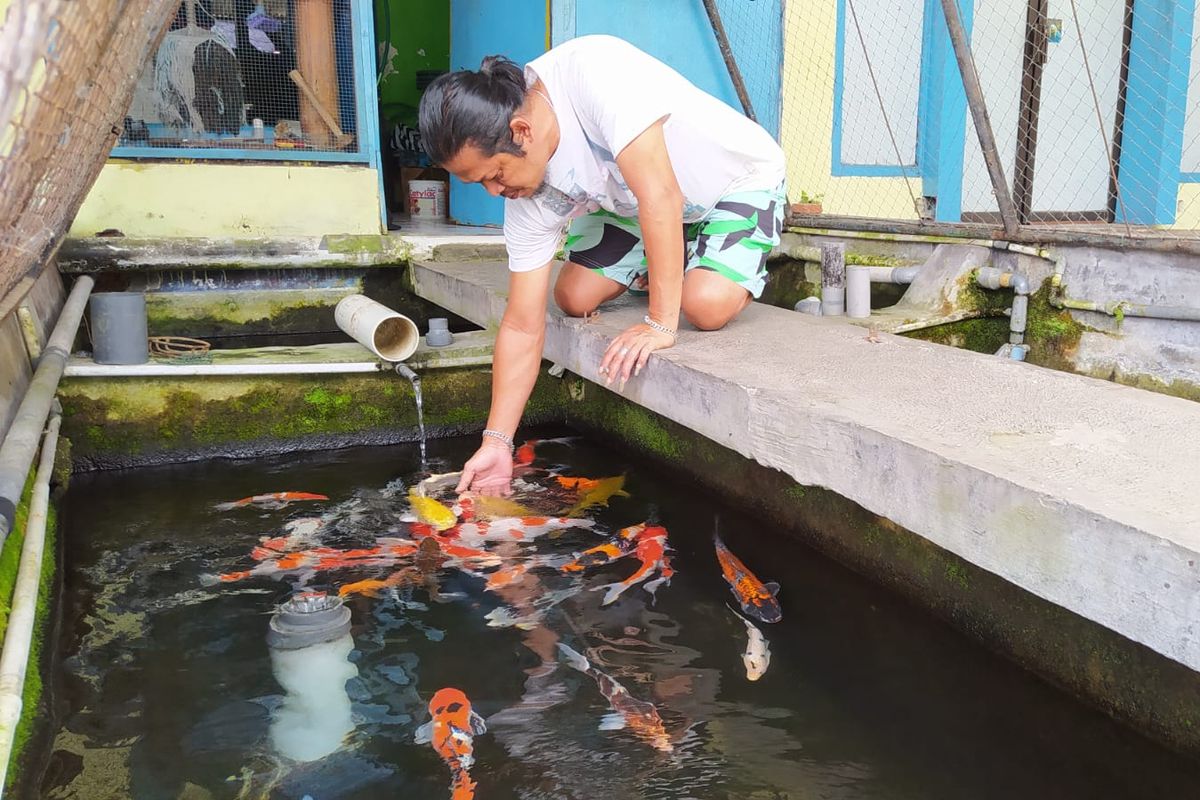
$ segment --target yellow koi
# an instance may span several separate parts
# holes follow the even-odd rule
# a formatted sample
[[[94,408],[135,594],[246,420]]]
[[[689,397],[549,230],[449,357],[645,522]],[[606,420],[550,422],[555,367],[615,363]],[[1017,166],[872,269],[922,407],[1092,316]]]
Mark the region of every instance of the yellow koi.
[[[453,511],[442,503],[434,499],[418,493],[414,490],[409,492],[409,500],[414,513],[420,522],[427,524],[439,531],[447,530],[457,524],[457,517]]]
[[[563,516],[575,516],[594,506],[607,506],[609,499],[615,496],[629,497],[628,493],[623,490],[625,476],[621,475],[607,478],[593,479],[584,478],[558,477],[557,481],[564,488],[580,492],[577,502]]]

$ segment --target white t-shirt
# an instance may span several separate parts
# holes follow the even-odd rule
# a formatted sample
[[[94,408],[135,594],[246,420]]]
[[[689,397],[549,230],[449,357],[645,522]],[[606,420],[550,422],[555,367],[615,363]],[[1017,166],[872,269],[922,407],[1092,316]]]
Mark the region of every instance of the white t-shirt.
[[[637,200],[620,173],[615,156],[644,131],[665,116],[664,135],[671,163],[684,198],[683,221],[694,222],[704,218],[722,197],[738,191],[775,189],[786,177],[783,150],[764,129],[718,99],[700,90],[676,71],[622,39],[605,35],[591,35],[572,39],[526,65],[526,80],[531,87],[539,78],[545,87],[558,121],[561,140],[547,167],[544,186],[532,197],[506,201],[504,231],[511,270],[521,272],[543,267],[554,258],[564,226],[572,219],[602,208],[622,216],[637,216]]]

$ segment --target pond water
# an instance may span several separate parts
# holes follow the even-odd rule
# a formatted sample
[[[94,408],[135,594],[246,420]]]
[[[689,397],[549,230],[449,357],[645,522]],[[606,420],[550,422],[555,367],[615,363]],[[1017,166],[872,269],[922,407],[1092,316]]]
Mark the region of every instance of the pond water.
[[[580,512],[594,525],[484,544],[504,562],[453,561],[388,582],[408,560],[287,575],[258,574],[214,584],[210,576],[264,568],[272,554],[251,551],[291,523],[289,547],[372,548],[427,531],[402,519],[410,504],[406,489],[423,479],[416,445],[75,476],[60,517],[67,556],[61,665],[55,675],[56,731],[46,773],[25,784],[31,796],[54,798],[449,798],[451,770],[430,745],[413,742],[436,690],[461,688],[488,728],[473,740],[476,798],[701,798],[728,799],[869,798],[1152,798],[1196,796],[1200,765],[1165,752],[970,643],[928,616],[772,529],[750,510],[724,506],[704,489],[587,440],[540,444],[527,483],[561,490],[525,498],[542,509],[574,499],[554,476],[625,477],[622,494]],[[350,639],[281,655],[266,644],[271,615],[299,583],[335,594],[349,583],[380,579],[349,595]],[[652,597],[641,583],[605,607],[598,587],[625,579],[639,566],[635,556],[569,573],[562,568],[570,555],[599,544],[624,527],[649,520],[667,528],[673,578]],[[725,543],[758,577],[781,584],[782,622],[759,625],[772,656],[765,676],[751,683],[742,660],[748,634],[713,552],[717,521]],[[632,729],[600,729],[612,708],[600,689],[607,681],[571,667],[559,642],[579,652],[638,701],[654,703],[668,739],[659,750]],[[458,468],[477,438],[431,441],[429,459],[434,472]],[[274,509],[255,504],[219,511],[217,503],[280,490],[328,495]],[[308,691],[326,703],[312,732],[285,711]],[[309,762],[293,743],[336,750]]]

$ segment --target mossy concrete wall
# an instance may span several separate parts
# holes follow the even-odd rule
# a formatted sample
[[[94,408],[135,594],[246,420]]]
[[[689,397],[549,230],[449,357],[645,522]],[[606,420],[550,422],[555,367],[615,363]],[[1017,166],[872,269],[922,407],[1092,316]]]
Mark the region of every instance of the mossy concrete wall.
[[[63,435],[71,440],[76,469],[104,469],[184,461],[217,456],[250,457],[271,453],[334,448],[360,444],[387,444],[418,439],[415,399],[410,383],[390,372],[379,374],[186,378],[149,380],[142,378],[65,378],[58,394],[64,407]],[[427,370],[421,378],[425,425],[430,436],[451,435],[483,428],[490,402],[491,371],[474,369]],[[533,423],[556,419],[560,413],[546,398],[543,379],[530,401],[528,420]]]
[[[758,465],[696,433],[582,379],[568,378],[561,384],[558,397],[566,422],[694,478],[700,486],[770,521],[772,529],[800,539],[865,576],[896,591],[999,654],[1009,658],[1082,700],[1177,750],[1200,756],[1200,677],[1195,672],[1074,613],[1034,595],[827,490],[797,484],[782,472]]]

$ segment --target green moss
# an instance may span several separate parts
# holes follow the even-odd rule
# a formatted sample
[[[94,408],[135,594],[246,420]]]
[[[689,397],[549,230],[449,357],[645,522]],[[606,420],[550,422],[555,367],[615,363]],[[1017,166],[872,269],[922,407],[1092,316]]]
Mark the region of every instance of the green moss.
[[[907,332],[901,334],[908,337],[988,354],[993,354],[1009,339],[1009,325],[1006,318],[975,318]]]
[[[805,262],[787,260],[770,265],[766,283],[760,302],[791,310],[798,301],[810,296],[820,296],[820,285],[806,280]]]
[[[909,259],[872,254],[846,252],[844,261],[848,265],[856,265],[890,267],[901,267],[912,266],[920,262]]]
[[[43,689],[41,663],[45,633],[49,620],[56,563],[56,546],[57,520],[55,508],[51,505],[48,510],[39,592],[35,608],[35,618],[26,678],[22,693],[22,713],[15,732],[11,764],[18,764],[29,740],[35,731],[39,718],[44,718],[41,702]],[[0,552],[0,638],[6,633],[27,525],[34,475],[31,471],[15,516],[14,528]],[[10,788],[20,776],[19,769],[9,768],[6,786]]]
[[[1054,308],[1049,301],[1051,288],[1048,282],[1030,297],[1026,333],[1026,342],[1029,346],[1028,361],[1037,365],[1074,372],[1074,359],[1082,333],[1089,329],[1075,320],[1068,310]]]
[[[945,565],[945,574],[946,580],[955,584],[964,589],[969,589],[970,584],[967,576],[967,572],[960,564],[951,562]]]
[[[790,498],[798,500],[803,499],[806,493],[806,487],[797,483],[787,488],[785,491]]]

